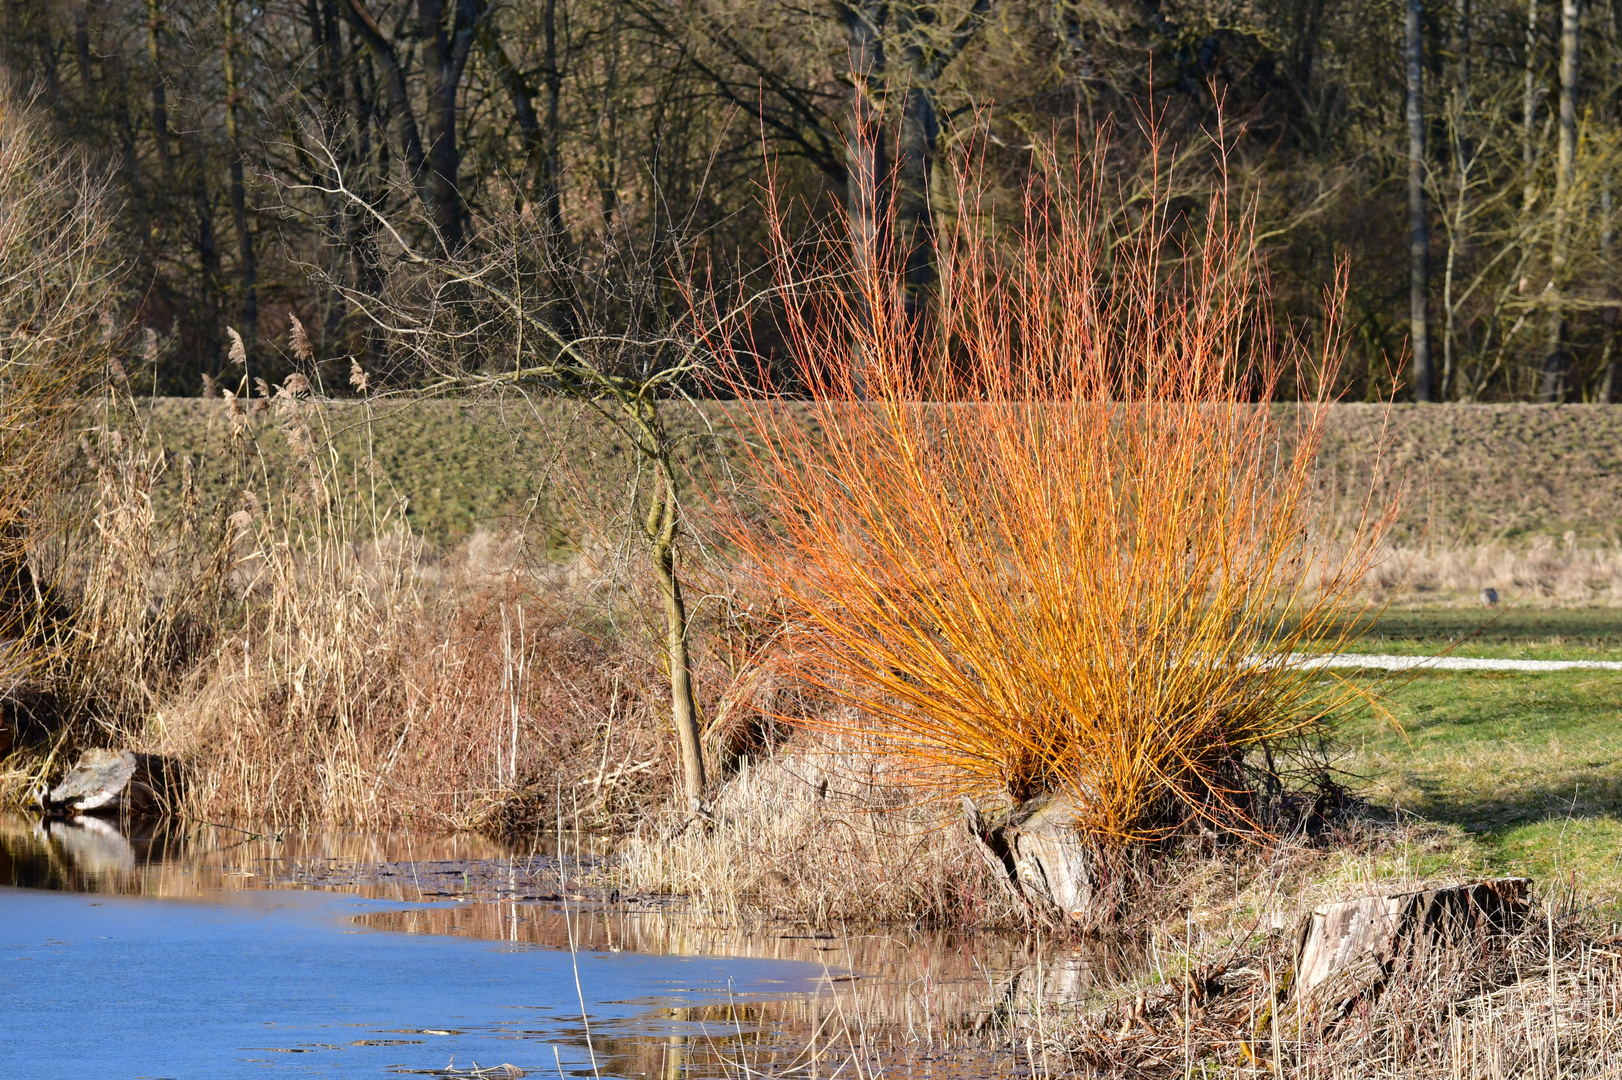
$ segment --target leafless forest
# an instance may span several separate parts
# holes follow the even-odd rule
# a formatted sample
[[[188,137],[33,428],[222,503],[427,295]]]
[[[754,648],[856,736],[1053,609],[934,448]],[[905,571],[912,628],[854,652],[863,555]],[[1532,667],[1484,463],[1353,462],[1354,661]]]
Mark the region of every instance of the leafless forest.
[[[424,258],[479,259],[499,251],[549,327],[566,338],[598,325],[656,333],[687,309],[682,290],[695,274],[735,285],[762,274],[764,177],[817,215],[894,229],[912,293],[927,298],[935,276],[926,238],[956,214],[941,163],[954,147],[972,146],[1011,201],[1040,167],[1034,145],[1052,135],[1084,147],[1110,131],[1112,184],[1182,192],[1192,218],[1217,180],[1254,202],[1280,324],[1307,338],[1317,332],[1323,290],[1344,263],[1353,336],[1342,378],[1351,399],[1608,400],[1617,395],[1618,270],[1614,234],[1622,53],[1615,3],[1575,1],[1147,0],[865,0],[808,5],[717,0],[308,0],[302,3],[173,0],[9,0],[0,55],[19,90],[116,179],[123,315],[159,336],[135,379],[150,392],[193,395],[228,368],[229,326],[245,338],[255,374],[274,382],[291,370],[275,350],[296,315],[321,357],[354,357],[381,378],[410,378],[423,358],[390,338],[367,311],[399,287],[393,228]],[[1159,155],[1146,152],[1150,125],[1164,137]]]

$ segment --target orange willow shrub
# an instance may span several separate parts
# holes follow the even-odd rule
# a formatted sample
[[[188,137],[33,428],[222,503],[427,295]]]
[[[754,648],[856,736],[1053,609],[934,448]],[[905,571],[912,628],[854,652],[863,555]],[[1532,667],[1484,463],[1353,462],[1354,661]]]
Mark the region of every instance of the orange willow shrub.
[[[1286,662],[1292,652],[1337,643],[1362,610],[1355,591],[1390,514],[1370,498],[1348,536],[1317,532],[1315,460],[1342,350],[1337,289],[1326,302],[1327,333],[1314,353],[1273,332],[1249,215],[1233,215],[1220,193],[1198,215],[1173,215],[1158,191],[1132,208],[1106,202],[1096,153],[1067,166],[1049,149],[1015,226],[990,229],[990,204],[969,165],[956,168],[959,218],[936,242],[939,277],[928,316],[909,316],[897,260],[879,242],[853,254],[842,236],[791,245],[778,212],[775,262],[796,403],[755,392],[734,409],[762,506],[731,514],[729,534],[787,614],[775,662],[835,704],[807,723],[866,741],[927,793],[1022,800],[1053,793],[1073,800],[1077,827],[1107,845],[1156,838],[1191,817],[1246,813],[1240,766],[1247,751],[1319,729],[1347,692]],[[716,334],[711,342],[738,378],[768,379],[748,340]],[[1296,407],[1267,406],[1285,379],[1310,395]]]

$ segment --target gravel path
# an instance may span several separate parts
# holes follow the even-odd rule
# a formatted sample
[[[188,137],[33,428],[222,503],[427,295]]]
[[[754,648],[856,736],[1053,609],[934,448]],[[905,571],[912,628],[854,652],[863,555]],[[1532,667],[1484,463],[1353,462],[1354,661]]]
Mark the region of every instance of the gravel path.
[[[1545,672],[1581,669],[1622,670],[1622,661],[1501,659],[1449,656],[1439,657],[1405,656],[1385,654],[1341,654],[1319,656],[1297,656],[1294,662],[1304,669],[1329,668],[1357,668],[1402,671],[1417,669],[1532,672]]]

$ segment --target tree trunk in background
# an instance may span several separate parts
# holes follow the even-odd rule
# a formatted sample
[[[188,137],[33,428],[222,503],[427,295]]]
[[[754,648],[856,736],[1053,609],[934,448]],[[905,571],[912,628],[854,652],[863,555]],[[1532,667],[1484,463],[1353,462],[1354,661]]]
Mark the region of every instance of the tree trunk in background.
[[[1444,318],[1442,372],[1436,395],[1439,400],[1447,400],[1453,389],[1456,348],[1454,286],[1457,265],[1466,248],[1465,234],[1469,193],[1469,178],[1474,150],[1466,128],[1470,97],[1470,52],[1473,46],[1471,0],[1458,0],[1457,21],[1454,34],[1453,47],[1456,62],[1450,137],[1457,190],[1452,225],[1447,234],[1447,254],[1443,288]]]
[[[447,0],[418,0],[418,23],[430,44],[421,57],[425,74],[426,122],[428,139],[426,188],[430,193],[430,215],[446,251],[455,252],[462,248],[464,235],[464,204],[458,181],[461,152],[458,131],[458,94],[469,50],[480,21],[480,7],[475,0],[452,0],[451,25],[447,26]]]
[[[238,238],[239,324],[246,340],[251,344],[256,334],[257,320],[257,273],[254,245],[247,214],[244,174],[244,158],[239,135],[239,104],[241,91],[236,63],[236,0],[221,0],[219,11],[225,38],[224,57],[226,134],[230,150],[230,198],[234,225]]]
[[[1617,350],[1619,329],[1622,329],[1622,315],[1614,306],[1606,312],[1607,331],[1603,357],[1605,373],[1598,400],[1606,404],[1616,403],[1622,392],[1622,357]],[[1608,168],[1602,179],[1601,208],[1604,219],[1601,231],[1601,254],[1607,278],[1607,291],[1613,301],[1617,300],[1615,254],[1615,229],[1614,174]],[[1617,0],[1605,7],[1604,40],[1611,55],[1616,57],[1618,48]],[[1615,87],[1605,105],[1609,120],[1614,127],[1622,115],[1622,87]]]
[[[1522,211],[1529,212],[1534,198],[1534,171],[1536,163],[1535,126],[1537,111],[1536,59],[1539,33],[1537,0],[1528,0],[1528,11],[1526,27],[1522,131],[1523,185]]]
[[[932,87],[910,87],[904,93],[897,151],[895,224],[898,253],[904,260],[904,309],[910,326],[918,333],[922,331],[922,314],[935,279],[932,242],[931,177],[939,130],[939,126]]]
[[[152,72],[152,115],[155,145],[163,177],[168,184],[173,182],[173,169],[170,151],[166,91],[160,51],[159,35],[162,13],[159,0],[148,0],[148,51]]]
[[[891,216],[889,202],[890,170],[880,101],[876,100],[885,72],[885,57],[880,33],[885,15],[885,5],[858,0],[844,9],[853,86],[852,94],[845,196],[849,234],[855,265],[863,270],[880,271],[874,261],[886,258],[890,247],[886,232]],[[858,397],[865,397],[866,375],[864,358],[854,356],[853,389]],[[862,298],[857,298],[857,311],[866,310]]]
[[[1409,143],[1409,173],[1408,177],[1411,329],[1413,360],[1413,391],[1416,402],[1433,401],[1433,383],[1427,314],[1428,300],[1428,253],[1429,239],[1425,187],[1425,136],[1423,106],[1423,0],[1407,0],[1406,38],[1407,116]]]
[[[1563,0],[1561,25],[1558,156],[1554,207],[1554,228],[1551,258],[1552,301],[1550,306],[1547,351],[1539,397],[1547,403],[1564,400],[1568,391],[1572,364],[1566,349],[1563,304],[1564,279],[1572,193],[1575,177],[1576,131],[1575,111],[1579,66],[1579,46],[1580,0]]]
[[[224,365],[219,309],[217,299],[221,282],[221,266],[214,223],[214,204],[208,181],[207,158],[198,140],[187,137],[182,127],[181,146],[193,166],[188,170],[193,174],[191,195],[197,220],[196,248],[203,285],[192,311],[204,370],[219,371]]]
[[[849,164],[845,194],[851,240],[857,263],[864,266],[886,246],[884,232],[889,218],[888,189],[890,170],[880,103],[875,100],[886,70],[881,32],[884,15],[884,5],[859,2],[846,8],[845,15],[853,85],[851,127],[848,146]]]
[[[74,38],[74,47],[81,88],[88,103],[92,80],[91,58],[88,23],[88,2],[76,8],[74,14],[75,31]]]

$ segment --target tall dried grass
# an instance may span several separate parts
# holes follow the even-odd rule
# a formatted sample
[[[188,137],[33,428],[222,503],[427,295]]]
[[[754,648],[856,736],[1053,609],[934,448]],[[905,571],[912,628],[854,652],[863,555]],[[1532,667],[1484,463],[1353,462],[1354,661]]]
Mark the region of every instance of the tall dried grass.
[[[56,625],[59,613],[51,579],[38,573],[32,552],[56,530],[59,507],[54,500],[72,466],[75,429],[86,392],[114,356],[116,332],[107,315],[118,284],[118,265],[108,247],[114,215],[106,179],[82,158],[54,144],[25,99],[0,80],[0,645],[6,684],[0,718],[0,757],[24,729],[35,732],[42,701],[65,689],[56,677],[65,643]]]
[[[180,759],[188,782],[180,811],[193,818],[274,824],[408,824],[432,828],[503,828],[545,816],[560,794],[588,820],[613,820],[664,789],[672,764],[643,689],[658,680],[645,659],[580,627],[578,597],[549,577],[530,574],[520,539],[479,539],[460,552],[436,558],[415,538],[375,459],[340,455],[329,408],[302,373],[250,395],[246,380],[218,401],[206,451],[176,460],[150,427],[146,406],[117,373],[90,412],[80,449],[84,483],[57,494],[74,512],[33,557],[58,585],[65,642],[58,682],[71,689],[76,707],[53,716],[48,739],[27,742],[0,781],[5,798],[28,801],[80,746],[112,744]],[[180,472],[179,498],[156,498],[174,471]],[[313,360],[295,332],[292,347],[302,365]],[[267,467],[272,457],[291,461],[286,470]]]
[[[976,850],[956,809],[936,803],[919,804],[915,793],[890,760],[876,759],[834,739],[745,759],[710,804],[710,818],[703,826],[654,816],[617,848],[616,867],[629,888],[685,895],[704,912],[736,923],[751,917],[780,917],[826,927],[846,923],[921,923],[936,926],[1023,926],[1027,913],[1009,889],[1005,870],[969,853]]]
[[[1391,510],[1368,498],[1334,542],[1316,530],[1315,464],[1341,356],[1338,288],[1327,297],[1324,337],[1313,347],[1274,330],[1250,221],[1218,192],[1197,212],[1173,209],[1160,189],[1116,215],[1103,186],[1104,146],[1066,161],[1046,146],[1006,246],[992,237],[993,208],[968,151],[955,158],[957,219],[935,242],[940,274],[935,315],[913,321],[897,254],[882,245],[853,255],[842,233],[810,248],[790,240],[785,210],[772,216],[792,380],[774,382],[747,342],[718,334],[714,344],[740,382],[803,392],[803,415],[757,397],[735,409],[764,513],[731,517],[730,537],[753,564],[759,591],[781,599],[785,624],[774,659],[788,677],[818,689],[839,706],[798,721],[868,745],[917,791],[1016,801],[1054,792],[1073,801],[1076,827],[1108,847],[1159,838],[1190,817],[1244,816],[1246,808],[1235,766],[1249,749],[1312,732],[1342,701],[1280,661],[1298,649],[1335,643],[1363,604],[1358,587]],[[1260,406],[1287,380],[1309,399],[1285,414]],[[802,415],[820,436],[807,443]]]

